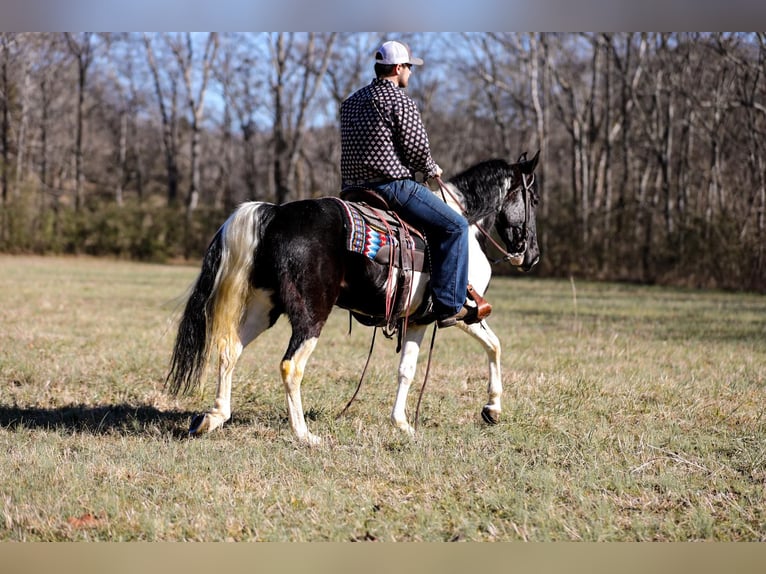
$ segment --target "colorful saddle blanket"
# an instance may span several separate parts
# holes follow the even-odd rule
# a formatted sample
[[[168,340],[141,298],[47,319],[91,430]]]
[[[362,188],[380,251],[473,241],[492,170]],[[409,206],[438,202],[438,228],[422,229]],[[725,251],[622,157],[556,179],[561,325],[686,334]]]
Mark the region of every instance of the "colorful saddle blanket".
[[[369,317],[351,311],[352,316],[365,325],[383,327],[383,333],[389,337],[399,333],[399,348],[401,344],[402,325],[406,328],[407,319],[403,319],[410,301],[414,272],[430,272],[427,243],[421,232],[405,222],[396,214],[389,210],[385,200],[373,191],[363,188],[346,188],[341,193],[341,197],[336,199],[342,206],[346,222],[346,246],[349,251],[361,254],[388,269],[389,273],[386,288],[386,311],[383,317]],[[430,300],[429,296],[421,307],[428,307]],[[400,269],[398,274],[392,274],[394,268]],[[413,316],[419,316],[422,311],[418,309]]]
[[[345,215],[347,232],[346,239],[346,246],[349,251],[359,253],[380,264],[421,272],[428,269],[427,246],[424,236],[416,229],[406,225],[404,229],[400,219],[388,211],[360,201],[346,201],[338,200],[343,207]]]

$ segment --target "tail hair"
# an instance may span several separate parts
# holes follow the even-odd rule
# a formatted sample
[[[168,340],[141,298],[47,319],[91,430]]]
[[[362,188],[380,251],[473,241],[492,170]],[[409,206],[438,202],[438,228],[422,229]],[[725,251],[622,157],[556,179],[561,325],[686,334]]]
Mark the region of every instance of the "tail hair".
[[[207,366],[211,350],[215,346],[219,351],[235,339],[246,308],[254,259],[263,230],[273,215],[273,205],[261,202],[249,202],[241,205],[217,231],[206,251],[199,275],[193,287],[180,320],[165,386],[173,395],[182,392],[187,395],[199,388]]]

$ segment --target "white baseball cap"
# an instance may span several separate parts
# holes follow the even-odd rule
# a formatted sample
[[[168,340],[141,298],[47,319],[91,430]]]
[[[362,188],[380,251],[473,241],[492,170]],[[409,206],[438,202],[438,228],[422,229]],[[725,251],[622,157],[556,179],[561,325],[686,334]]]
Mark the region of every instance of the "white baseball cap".
[[[423,65],[423,60],[412,56],[409,46],[403,43],[396,41],[387,41],[380,46],[376,52],[375,57],[376,63],[389,65],[404,64]]]

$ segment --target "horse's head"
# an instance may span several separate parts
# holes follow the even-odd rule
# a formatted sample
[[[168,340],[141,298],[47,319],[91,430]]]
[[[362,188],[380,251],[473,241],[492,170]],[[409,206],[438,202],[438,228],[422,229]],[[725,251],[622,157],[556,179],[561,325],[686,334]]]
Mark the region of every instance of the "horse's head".
[[[509,188],[495,222],[495,229],[504,243],[509,254],[507,259],[520,270],[526,272],[532,269],[539,262],[540,254],[536,232],[536,210],[539,200],[537,183],[534,171],[538,163],[539,155],[539,150],[532,159],[526,160],[526,153],[522,154],[517,163],[511,165],[511,175]]]

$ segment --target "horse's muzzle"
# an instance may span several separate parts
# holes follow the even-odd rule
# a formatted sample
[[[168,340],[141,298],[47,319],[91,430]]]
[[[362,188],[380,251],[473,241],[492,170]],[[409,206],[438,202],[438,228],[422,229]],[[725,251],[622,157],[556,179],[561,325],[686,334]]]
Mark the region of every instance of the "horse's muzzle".
[[[536,266],[540,260],[540,255],[537,255],[531,262],[524,264],[523,262],[516,268],[521,272],[528,272],[532,270]]]

